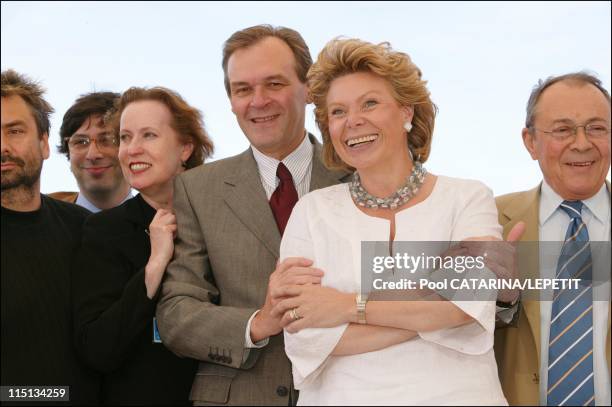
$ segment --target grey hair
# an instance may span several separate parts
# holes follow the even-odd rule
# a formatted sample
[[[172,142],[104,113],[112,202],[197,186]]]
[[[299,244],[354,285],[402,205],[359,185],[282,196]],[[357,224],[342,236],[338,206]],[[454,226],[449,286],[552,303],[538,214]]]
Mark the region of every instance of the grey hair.
[[[537,84],[533,89],[530,95],[527,105],[525,127],[531,129],[534,123],[535,117],[535,112],[538,100],[545,89],[554,84],[563,81],[567,81],[576,82],[584,84],[591,84],[601,91],[610,104],[610,94],[603,86],[601,80],[596,77],[595,75],[585,71],[580,71],[557,76],[551,76],[544,80],[540,79]]]

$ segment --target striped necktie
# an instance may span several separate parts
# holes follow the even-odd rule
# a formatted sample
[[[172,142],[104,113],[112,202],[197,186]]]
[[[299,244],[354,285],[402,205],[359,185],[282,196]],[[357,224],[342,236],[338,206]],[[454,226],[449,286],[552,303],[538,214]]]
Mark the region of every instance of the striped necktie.
[[[578,289],[555,290],[553,298],[549,341],[547,401],[547,405],[594,405],[593,348],[593,325],[592,262],[588,231],[581,217],[581,211],[584,204],[580,201],[564,201],[559,207],[569,215],[571,220],[568,228],[557,266],[556,278],[574,278],[581,279]]]

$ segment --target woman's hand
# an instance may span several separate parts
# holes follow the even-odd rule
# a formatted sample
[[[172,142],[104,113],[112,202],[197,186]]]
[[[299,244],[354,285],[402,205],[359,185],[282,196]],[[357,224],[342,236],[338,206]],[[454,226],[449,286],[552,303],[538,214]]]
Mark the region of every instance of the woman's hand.
[[[148,297],[153,298],[158,289],[167,265],[172,257],[174,249],[174,238],[177,228],[175,215],[171,210],[163,209],[159,209],[153,219],[149,227],[149,232],[151,247],[151,254],[145,270],[145,283]]]
[[[268,291],[271,298],[271,303],[274,307],[282,300],[287,298],[284,294],[285,287],[296,285],[319,285],[324,274],[322,270],[312,267],[312,261],[304,258],[289,258],[277,265],[276,269],[270,277],[270,281]]]
[[[305,284],[299,285],[283,286],[279,296],[288,297],[277,304],[272,311],[272,315],[282,315],[280,323],[289,333],[295,333],[306,328],[328,328],[351,322],[357,322],[357,314],[355,298],[355,294],[344,293],[332,288],[318,285]]]

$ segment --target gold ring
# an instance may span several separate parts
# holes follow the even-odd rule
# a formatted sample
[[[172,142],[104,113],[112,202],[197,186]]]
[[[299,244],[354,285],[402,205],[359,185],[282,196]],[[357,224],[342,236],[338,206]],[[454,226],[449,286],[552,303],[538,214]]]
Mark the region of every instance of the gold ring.
[[[298,315],[297,310],[297,308],[293,308],[290,312],[290,316],[295,320],[298,320],[302,318],[302,317]]]

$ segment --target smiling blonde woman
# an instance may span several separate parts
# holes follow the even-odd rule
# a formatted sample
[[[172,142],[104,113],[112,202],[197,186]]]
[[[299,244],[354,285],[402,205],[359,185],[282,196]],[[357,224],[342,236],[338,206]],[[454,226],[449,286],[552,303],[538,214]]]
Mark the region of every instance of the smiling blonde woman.
[[[325,272],[321,284],[287,285],[273,293],[277,315],[281,315],[285,331],[285,349],[292,363],[295,386],[300,390],[299,405],[347,405],[506,404],[499,382],[493,350],[495,301],[365,301],[361,296],[361,241],[394,241],[457,241],[484,236],[499,239],[501,233],[492,192],[480,182],[433,175],[425,170],[422,164],[429,156],[436,109],[418,69],[406,54],[393,51],[388,44],[374,45],[354,38],[328,42],[309,72],[308,79],[318,125],[323,135],[325,160],[328,167],[356,169],[354,181],[313,192],[303,197],[294,209],[281,243],[281,260],[288,257],[307,257]]]

